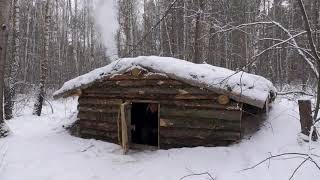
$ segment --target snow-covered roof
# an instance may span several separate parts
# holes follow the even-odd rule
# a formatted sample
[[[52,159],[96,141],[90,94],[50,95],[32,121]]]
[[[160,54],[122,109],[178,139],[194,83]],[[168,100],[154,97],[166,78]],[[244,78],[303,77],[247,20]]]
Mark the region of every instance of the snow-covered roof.
[[[196,64],[183,60],[168,57],[144,56],[135,58],[126,58],[120,59],[104,67],[96,69],[88,73],[73,79],[65,83],[59,90],[54,93],[54,98],[64,97],[79,89],[83,89],[88,87],[97,81],[103,78],[117,74],[121,74],[126,72],[134,67],[140,67],[148,70],[152,72],[165,74],[170,78],[178,80],[189,84],[195,86],[201,87],[210,90],[219,94],[227,94],[231,99],[258,107],[263,108],[267,99],[270,97],[270,94],[276,94],[276,89],[270,81],[260,76],[251,74],[241,71],[237,72],[227,69],[206,64]]]

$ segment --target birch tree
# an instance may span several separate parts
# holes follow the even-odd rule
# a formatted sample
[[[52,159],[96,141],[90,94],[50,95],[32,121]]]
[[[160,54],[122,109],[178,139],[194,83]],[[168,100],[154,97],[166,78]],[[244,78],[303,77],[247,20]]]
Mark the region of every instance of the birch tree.
[[[45,96],[45,89],[47,81],[48,71],[49,51],[49,47],[50,27],[50,23],[51,15],[50,17],[51,8],[51,4],[50,0],[48,0],[46,1],[45,10],[45,19],[44,46],[44,57],[42,61],[41,59],[40,66],[40,81],[39,88],[34,107],[33,114],[39,116],[41,115],[43,104]]]
[[[5,102],[5,118],[10,120],[13,116],[14,101],[16,93],[16,89],[17,79],[19,69],[20,59],[20,0],[13,0],[13,6],[12,4],[13,10],[13,16],[12,20],[13,24],[13,30],[12,28],[13,33],[12,38],[12,56],[9,66],[9,75],[8,77],[6,89],[8,93],[6,93]]]
[[[4,137],[8,135],[9,131],[9,130],[5,124],[4,120],[3,111],[3,99],[4,81],[4,73],[6,46],[6,31],[7,29],[6,20],[8,16],[9,0],[0,0],[0,137]]]
[[[48,95],[68,80],[109,63],[109,58],[106,53],[106,49],[102,42],[101,31],[96,27],[94,13],[95,15],[94,2],[91,0],[80,1],[66,0],[51,0],[51,4],[49,30],[50,28],[47,72],[45,91],[49,91]],[[13,94],[30,94],[35,95],[35,89],[40,87],[40,72],[44,71],[40,66],[43,62],[46,55],[44,46],[45,44],[46,25],[45,21],[46,13],[45,7],[47,1],[39,0],[10,0],[10,14],[8,24],[9,34],[6,51],[6,68],[5,73],[6,81],[6,97],[5,95],[6,105],[7,119],[11,118],[14,111],[14,102],[19,100],[20,96],[10,96]],[[133,29],[134,38],[137,39],[138,31]],[[9,83],[13,88],[10,94]],[[74,4],[77,3],[77,8]],[[133,21],[132,24],[137,24]]]

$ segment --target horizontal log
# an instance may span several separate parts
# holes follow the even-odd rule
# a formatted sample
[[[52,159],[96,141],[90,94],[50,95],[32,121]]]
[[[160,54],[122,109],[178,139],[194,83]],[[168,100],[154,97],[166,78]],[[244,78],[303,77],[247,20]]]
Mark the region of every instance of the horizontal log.
[[[79,113],[80,112],[92,112],[109,113],[118,113],[119,111],[119,106],[110,106],[94,105],[87,105],[85,106],[82,105],[78,106]]]
[[[101,130],[91,129],[80,129],[80,133],[81,137],[85,136],[89,137],[90,135],[93,139],[93,137],[99,137],[113,139],[118,139],[118,135],[117,132],[110,132]]]
[[[227,105],[223,105],[217,104],[216,97],[212,97],[215,99],[207,100],[208,99],[200,100],[196,99],[188,100],[183,99],[179,100],[175,100],[159,99],[155,102],[165,105],[188,106],[186,107],[201,107],[210,108],[221,109],[234,110],[238,110],[240,109],[240,105],[236,102],[231,102]],[[126,100],[118,99],[110,99],[103,97],[89,97],[81,96],[81,98],[79,98],[79,104],[82,105],[115,105],[119,106]]]
[[[211,139],[215,140],[219,139],[224,140],[231,140],[229,141],[241,139],[240,138],[241,136],[241,132],[227,131],[218,130],[204,129],[200,129],[182,128],[176,128],[160,127],[160,132],[159,130],[160,138],[175,138],[179,139],[183,141],[185,137],[186,138],[192,138],[205,139],[209,140]]]
[[[80,111],[78,114],[78,118],[81,119],[97,121],[103,121],[112,123],[116,123],[118,118],[118,113],[108,113],[92,112],[84,112]]]
[[[231,103],[227,105],[221,105],[212,100],[211,101],[207,101],[206,100],[207,104],[194,102],[186,102],[182,100],[172,100],[174,101],[170,101],[166,102],[160,101],[161,107],[169,108],[174,109],[178,108],[182,109],[186,109],[207,110],[216,110],[233,111],[237,111],[237,112],[241,111],[241,103],[240,105],[237,103]]]
[[[78,101],[80,105],[92,104],[95,105],[117,105],[119,106],[124,102],[120,99],[114,99],[100,98],[96,98],[81,96]]]
[[[216,99],[212,100],[200,100],[196,99],[192,100],[188,100],[180,99],[182,100],[177,100],[158,99],[158,100],[153,102],[159,103],[162,105],[167,105],[184,106],[188,107],[205,108],[221,109],[232,110],[240,110],[241,106],[241,104],[232,101],[227,105],[223,105],[217,104]],[[82,96],[79,100],[79,105],[82,106],[93,105],[91,106],[100,105],[111,105],[119,106],[126,100],[117,99],[113,99],[93,97],[86,97]],[[134,99],[130,99],[133,100],[134,102]],[[140,100],[135,100],[138,101]]]
[[[83,133],[82,135],[81,133],[81,138],[88,139],[92,139],[99,140],[111,143],[118,144],[119,144],[118,142],[118,138],[111,137],[109,136],[105,136],[95,135]]]
[[[231,120],[240,121],[241,119],[241,115],[242,115],[241,111],[229,111],[225,110],[205,109],[196,109],[192,107],[179,107],[165,106],[161,106],[160,111],[160,115],[163,116],[180,116],[182,115],[186,117],[195,118],[210,118],[226,120]]]
[[[160,149],[182,148],[185,147],[194,147],[203,146],[210,147],[223,146],[227,146],[237,141],[220,140],[216,139],[205,140],[196,138],[184,138],[183,140],[179,139],[171,138],[160,138],[160,142],[159,143]]]
[[[147,80],[144,79],[140,80],[125,80],[115,81],[107,80],[105,81],[94,85],[92,88],[107,88],[111,86],[126,87],[124,88],[133,87],[146,87],[159,86],[164,87],[177,86],[181,86],[185,85],[186,86],[191,86],[184,83],[174,80],[169,80],[171,79],[165,80]]]
[[[216,99],[212,100],[185,100],[181,99],[183,100],[162,100],[158,102],[163,106],[172,106],[189,107],[196,108],[201,109],[199,108],[210,109],[218,109],[235,110],[240,110],[241,105],[240,107],[239,103],[233,101],[226,105],[222,105],[217,103]]]
[[[215,100],[216,98],[215,96],[209,95],[196,95],[184,94],[178,95],[158,94],[147,94],[149,95],[143,94],[117,94],[119,95],[111,94],[103,94],[87,93],[83,93],[83,95],[82,96],[90,98],[114,99],[131,100],[155,100],[155,101],[172,99],[173,100]]]
[[[81,130],[82,129],[90,129],[101,130],[111,132],[116,132],[117,134],[118,128],[117,123],[106,122],[100,121],[96,121],[80,119],[79,122]]]
[[[160,119],[160,126],[164,127],[185,128],[192,128],[197,129],[195,128],[204,129],[223,130],[240,131],[241,129],[241,122],[239,121],[230,121],[217,119],[209,118],[201,118],[179,117],[170,116],[164,117],[166,116],[161,116]]]
[[[156,102],[159,103],[163,106],[179,106],[179,107],[183,106],[191,108],[202,109],[223,109],[233,111],[240,111],[240,107],[237,102],[233,102],[227,105],[223,105],[217,104],[215,100],[191,100],[193,101],[187,100],[174,100],[170,101],[166,100],[160,100]],[[86,111],[97,111],[101,112],[110,111],[115,112],[120,106],[120,101],[121,103],[124,101],[120,100],[110,100],[106,99],[90,98],[82,98],[82,100],[79,104],[79,107],[86,108],[90,109],[88,110],[83,110]]]
[[[132,95],[140,94],[147,95],[151,94],[160,95],[183,95],[187,94],[196,95],[206,95],[217,96],[217,94],[213,92],[194,87],[181,87],[177,88],[165,87],[158,87],[154,86],[150,87],[132,87],[128,88],[112,86],[108,86],[110,87],[102,88],[90,88],[83,91],[83,93],[88,94],[116,94],[114,95],[121,94],[121,95],[128,94],[134,94]]]
[[[143,79],[154,80],[165,80],[169,78],[165,75],[159,74],[152,73],[142,76],[135,76],[124,74],[119,74],[113,75],[104,79],[105,80],[112,80],[116,81],[121,80],[139,80]]]

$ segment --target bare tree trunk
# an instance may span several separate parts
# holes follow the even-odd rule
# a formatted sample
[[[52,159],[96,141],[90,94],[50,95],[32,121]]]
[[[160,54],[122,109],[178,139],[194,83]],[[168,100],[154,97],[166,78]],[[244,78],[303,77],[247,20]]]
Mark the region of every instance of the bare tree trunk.
[[[48,65],[49,57],[49,36],[50,16],[50,0],[47,0],[45,8],[45,25],[44,48],[44,52],[45,56],[41,62],[41,66],[40,64],[41,69],[40,74],[40,81],[39,90],[36,101],[34,107],[33,114],[39,116],[41,115],[42,109],[45,93],[45,86],[47,82]]]
[[[73,20],[73,31],[72,29],[73,37],[72,41],[73,45],[73,56],[75,63],[76,68],[76,72],[78,76],[80,75],[80,71],[78,55],[77,56],[78,50],[78,33],[77,29],[78,25],[78,1],[76,0],[74,0],[75,6],[75,10],[73,18],[72,16]]]
[[[13,0],[13,26],[12,47],[12,62],[10,62],[10,70],[8,80],[8,94],[6,98],[5,99],[5,118],[8,120],[13,118],[14,99],[16,94],[16,86],[20,60],[20,26],[20,0]]]
[[[204,4],[204,0],[199,0],[197,16],[196,15],[196,19],[194,42],[194,51],[193,62],[196,63],[201,63],[200,54],[201,56],[200,47],[201,43],[199,38],[200,38],[201,33],[202,29],[201,24],[201,17],[203,12]]]
[[[305,28],[307,32],[309,44],[311,48],[311,52],[312,52],[317,61],[316,62],[318,70],[319,73],[320,71],[320,58],[318,53],[316,49],[315,43],[313,38],[311,29],[310,24],[310,22],[307,14],[305,8],[304,4],[302,0],[297,0],[301,10],[305,25]],[[320,104],[320,83],[319,78],[318,76],[317,89],[317,96],[316,107],[314,115],[314,120],[316,120],[319,112]]]
[[[24,75],[23,73],[24,78],[24,82],[28,81],[27,80],[28,68],[29,63],[28,62],[28,56],[29,40],[30,27],[31,13],[31,8],[30,6],[32,5],[28,5],[27,18],[27,19],[26,38],[25,36],[26,40],[24,51]]]
[[[6,30],[6,20],[8,16],[8,14],[9,0],[0,0],[0,137],[4,137],[8,135],[9,131],[9,130],[5,124],[3,116],[3,99],[4,81],[4,74],[6,46],[6,39],[7,35]]]
[[[299,105],[300,123],[301,125],[301,133],[307,136],[310,136],[310,132],[313,125],[312,112],[311,101],[309,100],[300,100],[298,101]],[[318,139],[317,134],[315,131],[313,131],[312,138],[314,141]]]

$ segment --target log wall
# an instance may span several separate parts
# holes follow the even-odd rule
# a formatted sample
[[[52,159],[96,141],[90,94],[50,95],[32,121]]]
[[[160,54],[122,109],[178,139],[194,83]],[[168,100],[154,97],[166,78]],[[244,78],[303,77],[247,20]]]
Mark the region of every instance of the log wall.
[[[241,139],[241,111],[234,106],[234,108],[224,109],[215,107],[213,104],[207,104],[206,101],[197,100],[198,106],[190,107],[190,106],[166,104],[161,104],[160,115],[160,147],[164,149],[180,147],[207,146],[217,146],[226,145]]]
[[[79,119],[80,131],[79,133],[81,137],[86,138],[93,138],[101,140],[105,140],[114,143],[118,143],[118,128],[117,121],[119,113],[120,106],[123,100],[115,99],[110,99],[94,97],[88,97],[82,95],[79,99],[79,103],[78,107],[79,111],[78,118]]]
[[[178,147],[211,146],[226,145],[232,142],[239,140],[241,135],[241,118],[242,114],[238,103],[232,102],[227,105],[221,105],[217,103],[218,94],[174,80],[168,78],[164,76],[155,74],[136,76],[126,74],[124,75],[117,75],[101,81],[94,84],[90,87],[83,90],[79,100],[79,113],[80,135],[85,138],[94,138],[111,142],[118,143],[118,129],[117,120],[121,103],[128,101],[150,101],[160,103],[160,130],[159,134],[160,138],[160,148],[165,149]]]

